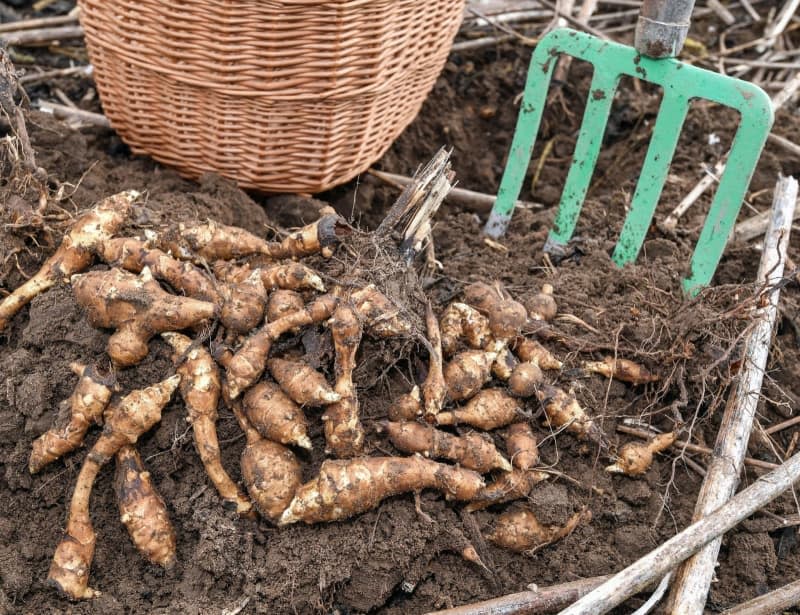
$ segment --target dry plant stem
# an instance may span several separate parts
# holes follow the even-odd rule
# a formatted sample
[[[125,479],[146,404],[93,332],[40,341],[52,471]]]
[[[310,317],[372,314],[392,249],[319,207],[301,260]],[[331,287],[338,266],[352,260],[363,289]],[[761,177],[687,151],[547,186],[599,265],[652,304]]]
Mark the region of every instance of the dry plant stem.
[[[167,568],[174,566],[176,555],[176,537],[164,501],[155,488],[136,448],[132,445],[125,445],[116,453],[115,489],[120,512],[120,519],[127,528],[132,541],[139,552],[151,563]]]
[[[794,154],[796,156],[800,156],[800,145],[797,144],[779,135],[773,134],[768,134],[768,141],[783,148],[787,152]]]
[[[181,377],[180,391],[188,412],[188,421],[192,426],[195,446],[208,476],[226,505],[232,506],[240,515],[248,515],[253,506],[230,477],[222,465],[216,426],[218,418],[217,408],[221,390],[221,382],[218,368],[208,351],[200,345],[192,347],[192,341],[186,336],[176,333],[163,333],[162,337],[172,346],[174,353],[173,360],[181,362],[177,365],[176,371]]]
[[[0,330],[4,329],[13,316],[36,296],[62,281],[66,281],[74,274],[86,269],[91,263],[95,252],[100,245],[118,231],[130,214],[133,202],[140,196],[137,191],[128,191],[107,198],[94,208],[77,219],[64,237],[58,249],[43,265],[37,273],[4,299],[0,305]]]
[[[161,419],[161,412],[180,382],[180,376],[176,375],[145,389],[133,391],[124,398],[111,406],[107,412],[105,428],[85,459],[77,480],[70,505],[65,535],[56,549],[47,579],[74,600],[91,598],[100,593],[87,586],[96,537],[90,520],[89,503],[93,484],[100,469],[114,457],[119,449],[128,444],[135,444],[139,437],[155,425]]]
[[[757,48],[762,53],[767,46],[772,47],[776,41],[777,37],[781,35],[797,12],[800,7],[800,0],[786,0],[781,10],[774,20],[765,27],[763,38],[767,41],[761,46],[764,48]]]
[[[45,28],[21,30],[16,32],[8,32],[0,35],[0,41],[7,46],[34,46],[45,45],[83,37],[84,31],[80,25],[65,25],[60,26]]]
[[[66,121],[81,124],[87,124],[101,128],[111,128],[111,123],[105,115],[47,101],[38,100],[35,104],[41,112],[52,114],[55,118]]]
[[[291,504],[280,518],[279,526],[302,521],[308,524],[341,520],[374,508],[383,499],[389,496],[431,488],[442,491],[448,499],[467,501],[473,499],[484,485],[482,478],[476,472],[435,462],[418,456],[404,458],[392,457],[367,457],[345,460],[327,460],[323,462],[318,476],[300,487]]]
[[[75,14],[64,15],[51,17],[29,19],[0,24],[0,34],[10,33],[14,33],[25,30],[38,29],[47,27],[51,27],[77,23],[79,15]]]
[[[548,587],[506,595],[501,597],[480,602],[429,613],[426,615],[538,615],[556,613],[610,579],[611,575],[582,579]]]
[[[443,368],[442,337],[438,321],[429,302],[426,307],[426,322],[429,346],[429,355],[428,374],[421,388],[422,395],[424,402],[424,416],[427,421],[433,423],[437,414],[440,412],[447,397],[447,388],[444,377]]]
[[[800,416],[798,416],[770,427],[765,430],[765,433],[769,435],[773,434],[795,425],[800,424]]]
[[[771,210],[766,210],[737,224],[734,229],[732,238],[736,241],[747,242],[757,238],[762,238],[767,230],[771,217]],[[793,220],[800,218],[800,208],[796,208],[793,216]],[[798,147],[798,155],[800,155],[800,147]]]
[[[334,390],[339,398],[337,402],[327,407],[323,415],[326,449],[339,458],[348,458],[362,454],[365,436],[364,428],[360,420],[357,394],[353,381],[353,374],[356,364],[356,355],[363,333],[361,322],[354,308],[349,302],[343,301],[335,311],[329,323],[335,351],[335,371],[336,379]]]
[[[682,440],[675,440],[672,445],[673,448],[706,455],[710,455],[714,452],[710,448]],[[629,427],[623,425],[617,425],[617,431],[640,438],[648,440],[653,437],[654,433],[643,430]],[[776,469],[780,465],[773,463],[747,457],[742,461],[746,465],[753,467],[769,470]]]
[[[609,611],[666,574],[691,555],[779,496],[800,479],[800,454],[796,454],[784,464],[755,482],[712,513],[693,524],[660,546],[615,575],[608,581],[563,611],[561,615],[601,615]]]
[[[263,326],[248,338],[230,360],[226,370],[228,393],[231,400],[235,399],[244,391],[257,381],[264,371],[271,344],[283,334],[296,328],[324,321],[332,315],[338,301],[333,295],[328,294],[319,297],[307,305],[303,309]]]
[[[155,335],[162,332],[177,331],[198,325],[213,318],[218,310],[213,303],[167,293],[153,278],[149,268],[145,267],[139,277],[117,268],[104,271],[96,271],[72,276],[71,281],[74,294],[78,304],[85,308],[88,319],[93,326],[117,329],[109,338],[107,351],[114,364],[119,367],[126,367],[137,364],[148,355],[148,341]]]
[[[776,186],[772,209],[773,215],[767,234],[757,277],[758,287],[767,289],[759,299],[759,307],[753,316],[754,320],[752,330],[745,341],[743,363],[737,384],[728,401],[719,431],[713,454],[695,507],[694,518],[699,519],[715,510],[731,497],[737,487],[758,402],[771,342],[780,292],[780,285],[788,247],[792,218],[798,195],[798,182],[792,178],[780,177]],[[703,613],[722,538],[713,541],[683,565],[676,574],[669,600],[670,608],[675,612],[689,615]]]
[[[29,471],[34,475],[48,464],[80,446],[91,424],[101,424],[103,413],[112,396],[113,378],[100,376],[94,366],[87,366],[77,363],[73,363],[69,366],[80,379],[69,399],[65,402],[70,411],[69,420],[62,426],[53,427],[34,441],[29,461]]]
[[[0,113],[7,117],[12,129],[12,133],[18,142],[24,169],[34,177],[41,180],[46,178],[46,174],[43,169],[38,169],[35,160],[35,156],[28,133],[24,115],[21,106],[16,104],[15,97],[22,90],[14,67],[5,48],[0,45]]]
[[[768,613],[781,613],[785,610],[800,604],[800,579],[766,594],[765,594],[727,610],[723,611],[722,615],[762,615]]]

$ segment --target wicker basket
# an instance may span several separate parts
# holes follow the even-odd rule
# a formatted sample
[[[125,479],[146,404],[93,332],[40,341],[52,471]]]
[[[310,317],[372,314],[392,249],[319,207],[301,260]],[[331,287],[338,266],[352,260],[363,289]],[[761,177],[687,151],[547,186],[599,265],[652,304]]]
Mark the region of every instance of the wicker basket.
[[[210,170],[238,181],[243,186],[270,192],[318,192],[348,180],[369,167],[414,118],[442,68],[461,19],[465,0],[332,0],[324,3],[305,0],[79,0],[87,44],[104,110],[116,130],[135,152],[145,153],[193,178]]]

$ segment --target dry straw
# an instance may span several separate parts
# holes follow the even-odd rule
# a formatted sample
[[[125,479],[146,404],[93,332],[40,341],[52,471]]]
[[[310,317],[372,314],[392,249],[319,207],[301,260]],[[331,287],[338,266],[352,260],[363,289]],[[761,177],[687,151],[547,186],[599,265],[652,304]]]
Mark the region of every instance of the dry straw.
[[[249,0],[79,0],[86,39],[104,109],[116,130],[135,152],[147,154],[191,177],[211,170],[236,180],[243,186],[270,192],[318,192],[350,179],[376,161],[415,116],[441,70],[462,17],[464,0],[334,0],[329,2]]]

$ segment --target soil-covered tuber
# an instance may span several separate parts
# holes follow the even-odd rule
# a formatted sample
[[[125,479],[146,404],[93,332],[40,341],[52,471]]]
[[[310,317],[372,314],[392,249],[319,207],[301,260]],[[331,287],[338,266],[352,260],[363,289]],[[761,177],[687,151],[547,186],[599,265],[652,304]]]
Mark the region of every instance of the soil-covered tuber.
[[[421,416],[423,412],[419,387],[415,385],[411,391],[400,396],[390,405],[387,411],[387,417],[392,421],[412,421]]]
[[[549,284],[544,284],[540,292],[528,299],[524,304],[530,319],[542,321],[549,321],[556,317],[557,311],[557,305],[553,296],[553,287]]]
[[[496,476],[495,480],[483,488],[472,502],[465,507],[465,511],[472,512],[484,509],[493,505],[512,501],[527,498],[537,484],[547,479],[549,474],[534,470],[522,470],[516,468],[509,472],[504,472]]]
[[[327,382],[324,376],[307,364],[302,362],[276,358],[268,361],[267,365],[272,376],[288,396],[298,404],[309,406],[320,406],[335,403],[341,399],[341,395],[335,392]]]
[[[550,351],[545,348],[537,341],[522,337],[517,337],[513,344],[512,350],[514,351],[521,361],[533,363],[542,369],[553,370],[558,370],[562,368],[563,363],[554,357]]]
[[[443,358],[441,334],[439,324],[429,302],[426,308],[426,322],[429,346],[429,352],[428,373],[421,387],[424,404],[424,413],[426,421],[433,423],[437,414],[441,411],[447,397],[448,391],[443,372]]]
[[[498,379],[504,381],[508,381],[517,365],[519,365],[519,361],[507,347],[503,347],[499,352],[495,360],[492,365],[492,374]]]
[[[290,505],[280,518],[279,526],[302,521],[309,524],[345,519],[376,507],[384,498],[403,493],[432,488],[442,491],[449,499],[468,501],[474,499],[484,484],[480,475],[473,471],[438,463],[420,456],[403,458],[391,457],[367,457],[345,460],[325,460],[321,466],[318,476],[300,487]]]
[[[499,546],[518,552],[533,552],[542,547],[553,543],[569,535],[583,522],[591,521],[591,512],[587,509],[575,513],[563,527],[552,525],[544,525],[540,523],[533,512],[527,509],[519,509],[507,512],[499,516],[492,531],[486,535],[488,539]]]
[[[248,421],[263,437],[281,444],[292,444],[310,450],[312,446],[307,434],[307,420],[300,407],[282,391],[280,387],[273,383],[262,381],[247,391],[243,399],[243,408]]]
[[[277,289],[270,294],[267,303],[266,314],[268,322],[272,322],[296,312],[301,311],[304,307],[305,303],[302,297],[298,292],[286,289]]]
[[[53,583],[71,599],[84,599],[96,596],[99,592],[87,586],[96,537],[92,525],[89,510],[89,502],[94,481],[101,467],[110,461],[123,446],[136,443],[139,437],[155,425],[161,419],[161,412],[180,382],[180,378],[177,374],[157,384],[131,393],[107,409],[105,426],[103,432],[87,455],[76,482],[71,501],[65,534],[55,552],[48,576],[49,581]]]
[[[517,336],[527,321],[528,316],[524,306],[510,297],[499,282],[492,286],[485,283],[480,282],[469,285],[464,291],[464,303],[473,307],[488,317],[490,333],[498,340],[510,340]]]
[[[674,443],[677,436],[674,432],[668,432],[654,437],[645,443],[636,441],[627,443],[620,448],[615,463],[607,467],[606,471],[613,473],[621,473],[631,476],[637,476],[645,473],[652,464],[654,454],[664,451]]]
[[[609,378],[636,385],[657,381],[661,378],[656,374],[654,374],[642,365],[626,359],[609,357],[605,357],[602,361],[592,361],[583,363],[583,368],[587,371],[597,373]]]
[[[542,383],[543,379],[542,371],[536,363],[526,361],[515,366],[508,380],[508,388],[511,394],[517,397],[525,398],[535,395],[539,385]]]
[[[131,366],[143,360],[148,352],[148,342],[156,334],[167,331],[177,331],[194,326],[212,318],[216,312],[215,304],[165,292],[153,278],[148,268],[144,268],[141,275],[137,276],[115,268],[107,271],[94,271],[72,277],[72,284],[74,293],[79,304],[86,309],[89,320],[94,326],[117,329],[108,340],[108,353],[115,365],[121,367]]]
[[[120,512],[120,519],[126,527],[137,550],[151,563],[167,568],[174,564],[176,556],[176,536],[163,500],[156,490],[136,448],[132,445],[125,445],[116,453],[115,489]]]
[[[241,515],[246,515],[252,510],[252,505],[230,477],[222,465],[216,426],[218,416],[217,407],[220,396],[221,386],[219,371],[209,352],[200,345],[193,346],[189,338],[180,333],[162,333],[163,338],[171,345],[174,351],[173,359],[179,362],[176,371],[181,376],[180,391],[188,412],[188,420],[193,430],[195,447],[209,478],[224,501],[235,508]]]
[[[490,431],[510,424],[517,421],[521,418],[521,409],[516,399],[510,396],[501,389],[484,389],[477,394],[464,406],[448,412],[438,413],[437,420],[438,425],[447,425],[466,424],[483,430]]]
[[[532,429],[527,422],[512,423],[506,430],[505,435],[506,453],[510,457],[512,465],[516,468],[523,470],[528,470],[536,466],[539,460],[538,442]]]
[[[564,429],[582,439],[600,443],[604,440],[602,431],[582,407],[575,397],[556,387],[549,385],[543,385],[536,394],[543,404],[548,425],[556,429]]]
[[[64,403],[69,415],[66,422],[50,429],[33,442],[29,463],[29,471],[33,474],[38,472],[48,464],[80,446],[83,442],[84,437],[92,423],[101,424],[103,413],[112,396],[114,380],[112,375],[102,377],[94,366],[87,366],[77,363],[71,363],[70,368],[80,379],[70,397]]]
[[[94,208],[77,219],[65,235],[59,247],[53,255],[48,258],[37,273],[0,302],[0,331],[4,329],[12,317],[35,297],[60,282],[68,280],[73,275],[86,269],[92,262],[98,247],[115,234],[125,222],[130,214],[133,202],[140,196],[138,192],[130,190],[105,199]]]
[[[474,431],[459,437],[433,427],[411,422],[385,422],[382,426],[391,442],[398,450],[408,453],[419,453],[427,457],[445,459],[456,462],[463,467],[485,473],[493,469],[511,470],[511,463],[501,455],[492,442]]]
[[[476,309],[464,303],[454,302],[447,306],[441,315],[440,322],[442,341],[442,348],[445,355],[451,356],[457,351],[459,342],[463,339],[470,348],[481,349],[488,343],[491,338],[488,319]]]
[[[320,276],[314,271],[308,267],[299,263],[290,263],[288,264],[278,265],[261,269],[261,278],[266,290],[280,289],[297,291],[304,290],[313,290],[325,292],[325,286]]]
[[[449,398],[454,401],[459,401],[468,399],[478,393],[491,378],[492,365],[498,353],[479,350],[468,350],[455,355],[447,364],[444,369],[444,377]]]
[[[350,293],[350,298],[358,315],[362,318],[369,333],[377,338],[388,338],[405,336],[411,334],[411,325],[403,315],[402,310],[398,307],[385,295],[379,291],[371,284]]]

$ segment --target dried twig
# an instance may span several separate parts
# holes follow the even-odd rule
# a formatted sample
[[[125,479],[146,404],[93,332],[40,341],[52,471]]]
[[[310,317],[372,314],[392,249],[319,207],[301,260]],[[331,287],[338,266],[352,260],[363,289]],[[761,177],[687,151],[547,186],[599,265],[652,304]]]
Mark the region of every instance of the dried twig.
[[[19,85],[30,85],[58,78],[72,76],[91,76],[94,68],[90,65],[81,65],[61,69],[25,74],[18,79]]]
[[[780,613],[787,609],[800,604],[800,579],[780,588],[734,607],[723,612],[722,615],[762,615],[768,613]]]
[[[645,588],[656,579],[660,578],[701,548],[779,496],[800,479],[800,454],[796,454],[790,460],[752,484],[710,515],[694,523],[660,546],[615,575],[608,581],[562,611],[560,615],[602,615]]]
[[[57,16],[24,20],[0,24],[0,34],[13,33],[19,32],[25,30],[29,30],[45,28],[50,28],[63,25],[74,24],[78,22],[78,12],[76,11],[66,15],[61,15]]]
[[[736,386],[729,398],[719,431],[713,455],[697,500],[694,517],[700,519],[717,509],[733,495],[738,484],[760,393],[771,342],[772,331],[776,318],[780,287],[795,207],[797,202],[798,182],[792,178],[780,177],[776,185],[771,217],[756,281],[765,290],[760,298],[760,306],[754,316],[755,323],[745,342],[742,369]],[[677,572],[670,597],[670,611],[690,615],[703,613],[721,542],[721,538],[715,539],[683,565]]]
[[[83,28],[79,25],[68,25],[49,28],[45,28],[10,32],[0,35],[0,42],[4,43],[9,46],[32,46],[47,45],[67,40],[77,39],[83,37],[84,33]]]
[[[765,433],[769,435],[773,434],[795,425],[800,424],[800,416],[799,416],[780,423],[765,429]]]
[[[36,102],[40,111],[53,114],[56,118],[71,121],[107,128],[111,127],[110,121],[105,115],[74,108],[69,106],[40,100]]]

